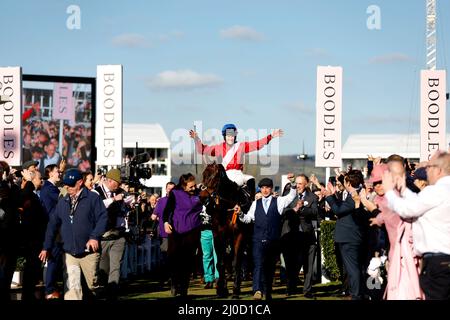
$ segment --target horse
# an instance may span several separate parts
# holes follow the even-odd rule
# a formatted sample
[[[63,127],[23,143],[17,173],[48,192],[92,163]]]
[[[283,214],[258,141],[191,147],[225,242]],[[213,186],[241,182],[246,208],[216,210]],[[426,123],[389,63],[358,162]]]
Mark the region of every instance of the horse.
[[[219,274],[219,278],[217,282],[216,292],[219,297],[226,297],[229,293],[226,284],[227,280],[225,276],[225,259],[227,246],[231,241],[233,254],[233,274],[234,278],[233,291],[233,298],[239,298],[242,277],[241,272],[242,259],[246,241],[249,240],[251,226],[243,224],[238,218],[238,214],[234,209],[236,205],[240,206],[243,212],[248,211],[252,202],[252,195],[245,187],[241,187],[229,179],[222,164],[216,164],[215,162],[207,165],[202,175],[202,189],[200,193],[200,199],[206,208],[206,212],[211,216],[214,245],[217,257],[217,263],[216,267]]]

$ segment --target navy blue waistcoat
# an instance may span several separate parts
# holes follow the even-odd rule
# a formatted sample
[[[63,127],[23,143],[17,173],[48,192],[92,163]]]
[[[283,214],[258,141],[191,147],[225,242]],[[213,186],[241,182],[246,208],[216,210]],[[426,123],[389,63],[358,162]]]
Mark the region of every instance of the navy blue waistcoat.
[[[278,211],[277,202],[277,198],[272,198],[267,214],[265,213],[262,202],[262,199],[257,200],[256,204],[255,217],[254,232],[253,239],[257,241],[264,240],[277,240],[280,238],[281,228],[281,216]]]

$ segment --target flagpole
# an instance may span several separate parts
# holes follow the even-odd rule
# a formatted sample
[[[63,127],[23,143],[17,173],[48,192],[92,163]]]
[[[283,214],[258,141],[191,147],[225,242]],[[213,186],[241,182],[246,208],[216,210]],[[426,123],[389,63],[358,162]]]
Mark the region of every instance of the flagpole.
[[[198,174],[198,170],[197,161],[196,162],[197,158],[196,141],[194,137],[194,157],[195,169],[196,175]],[[196,126],[194,122],[194,131],[196,134]]]

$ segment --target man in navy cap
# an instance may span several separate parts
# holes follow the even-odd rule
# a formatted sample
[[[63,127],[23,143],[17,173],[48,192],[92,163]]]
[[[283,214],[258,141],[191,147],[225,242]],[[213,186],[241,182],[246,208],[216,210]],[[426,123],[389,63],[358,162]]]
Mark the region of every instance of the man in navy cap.
[[[81,273],[82,271],[88,287],[94,295],[97,287],[97,277],[100,258],[99,247],[99,242],[102,235],[106,230],[107,218],[106,209],[99,195],[82,187],[83,185],[82,175],[80,171],[76,169],[71,169],[66,171],[62,181],[67,188],[67,195],[59,200],[53,215],[50,218],[47,228],[44,247],[39,256],[42,261],[46,261],[52,248],[58,228],[60,229],[65,255],[65,281],[66,285],[64,299],[67,300],[82,300]]]
[[[281,217],[283,211],[294,199],[296,195],[296,188],[295,184],[286,196],[275,198],[272,196],[273,182],[270,178],[264,178],[258,183],[261,190],[262,198],[253,202],[247,214],[240,214],[240,220],[246,224],[254,220],[253,249],[254,266],[253,279],[253,284],[254,300],[261,300],[264,294],[267,300],[271,300],[272,285],[276,261],[280,253]]]

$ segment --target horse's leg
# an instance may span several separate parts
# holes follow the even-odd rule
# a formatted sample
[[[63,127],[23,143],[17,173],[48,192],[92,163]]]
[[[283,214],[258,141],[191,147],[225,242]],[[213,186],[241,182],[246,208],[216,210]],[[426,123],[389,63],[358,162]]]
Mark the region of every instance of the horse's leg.
[[[216,292],[218,296],[223,297],[228,295],[227,284],[226,286],[225,267],[225,261],[226,247],[226,243],[223,230],[222,231],[220,227],[219,230],[214,230],[214,246],[216,251],[217,261],[216,267],[219,274],[219,278],[217,281],[217,285]]]
[[[243,240],[244,238],[242,233],[238,232],[234,239],[234,252],[233,265],[234,277],[233,294],[233,298],[239,298],[242,278],[242,261],[244,245],[243,247],[242,243],[243,245]]]

